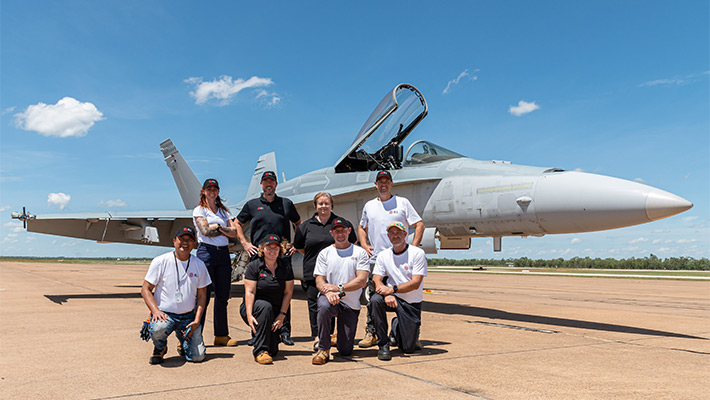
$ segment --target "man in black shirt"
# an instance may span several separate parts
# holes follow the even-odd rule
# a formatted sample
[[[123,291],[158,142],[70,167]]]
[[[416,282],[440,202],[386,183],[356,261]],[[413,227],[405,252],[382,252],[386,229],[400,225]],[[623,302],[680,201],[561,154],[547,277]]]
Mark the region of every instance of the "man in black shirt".
[[[267,171],[262,174],[261,183],[263,194],[258,198],[247,201],[235,219],[237,236],[245,251],[254,258],[257,253],[257,248],[253,243],[260,243],[268,234],[276,234],[291,241],[290,221],[296,229],[301,223],[300,216],[291,200],[276,195],[275,191],[278,184],[275,172]],[[281,332],[281,341],[288,346],[294,344],[290,336],[290,307]],[[250,221],[250,241],[246,240],[242,226]],[[289,258],[288,262],[290,263],[290,257],[296,250],[292,247],[286,254]]]

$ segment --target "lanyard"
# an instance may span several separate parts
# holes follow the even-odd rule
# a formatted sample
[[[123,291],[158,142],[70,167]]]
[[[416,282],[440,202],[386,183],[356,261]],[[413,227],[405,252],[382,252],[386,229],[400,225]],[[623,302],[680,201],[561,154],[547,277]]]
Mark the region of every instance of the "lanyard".
[[[176,286],[177,284],[176,293],[180,291],[179,285],[180,287],[180,274],[178,268],[178,264],[175,252],[173,252],[175,262],[176,274]],[[189,270],[190,262],[191,257],[189,257],[187,261],[187,265],[185,269],[185,274]]]

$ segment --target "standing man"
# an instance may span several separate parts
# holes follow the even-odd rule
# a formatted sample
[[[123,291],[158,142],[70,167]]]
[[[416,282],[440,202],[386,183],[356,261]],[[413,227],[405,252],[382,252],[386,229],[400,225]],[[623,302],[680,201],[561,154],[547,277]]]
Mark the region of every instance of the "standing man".
[[[413,353],[417,348],[417,343],[421,319],[421,305],[423,298],[423,279],[427,274],[427,263],[424,251],[417,247],[406,244],[407,232],[405,225],[400,222],[391,222],[387,228],[387,235],[393,247],[382,251],[379,255],[373,271],[373,280],[376,292],[371,298],[369,308],[378,338],[378,360],[390,360],[390,339],[387,334],[388,328],[386,312],[391,311],[395,312],[397,316],[392,320],[392,333],[399,348],[405,353]],[[387,278],[386,285],[382,279]]]
[[[378,197],[367,202],[364,207],[362,217],[358,229],[359,243],[371,257],[369,262],[371,271],[376,262],[379,253],[391,246],[387,233],[387,226],[394,221],[402,223],[408,231],[410,226],[416,228],[412,242],[412,246],[418,247],[421,242],[425,228],[421,218],[408,200],[403,197],[392,195],[391,191],[393,183],[390,171],[379,171],[376,175],[375,186],[378,192]],[[369,277],[365,295],[368,301],[367,324],[365,338],[359,342],[359,347],[366,348],[374,346],[377,340],[369,306],[371,297],[374,292],[374,287],[371,273]]]
[[[333,318],[337,316],[337,347],[341,356],[348,356],[352,353],[360,309],[360,296],[362,289],[366,284],[369,271],[368,255],[364,249],[351,243],[348,239],[351,232],[350,223],[340,218],[335,218],[330,233],[335,242],[321,251],[318,255],[314,272],[317,287],[320,292],[317,302],[318,306],[318,349],[312,360],[312,364],[323,365],[329,361],[331,344],[330,335]]]
[[[291,242],[291,229],[288,222],[291,222],[296,229],[301,223],[301,219],[292,201],[286,198],[279,197],[275,192],[278,184],[275,172],[267,171],[262,174],[261,183],[262,195],[258,198],[247,201],[235,219],[237,237],[245,251],[254,259],[258,251],[257,247],[253,243],[261,243],[264,238],[271,234],[275,234]],[[290,335],[291,328],[290,323],[290,307],[280,333],[281,341],[286,345],[294,345]],[[251,237],[249,242],[245,237],[243,227],[249,221]],[[286,254],[290,264],[290,257],[296,250],[291,247]]]
[[[154,348],[149,364],[158,364],[163,362],[163,358],[167,351],[167,338],[174,330],[180,342],[178,349],[183,348],[185,359],[191,362],[199,362],[204,359],[206,351],[202,335],[201,319],[205,311],[207,286],[212,283],[204,263],[190,253],[196,243],[195,230],[186,226],[177,230],[173,238],[174,251],[159,256],[152,260],[141,289],[141,294],[151,313],[150,332],[154,344]]]

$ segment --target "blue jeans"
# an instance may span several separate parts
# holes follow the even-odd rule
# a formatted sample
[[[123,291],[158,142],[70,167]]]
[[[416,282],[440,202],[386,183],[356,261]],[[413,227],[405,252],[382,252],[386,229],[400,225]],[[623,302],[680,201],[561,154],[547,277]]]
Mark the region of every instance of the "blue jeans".
[[[195,311],[184,314],[177,314],[165,312],[168,318],[167,321],[150,322],[150,332],[154,345],[157,350],[161,350],[167,346],[167,337],[174,331],[182,344],[185,354],[186,360],[192,362],[200,362],[204,360],[206,351],[202,335],[202,325],[200,324],[197,328],[193,330],[189,339],[183,337],[182,332],[186,329],[187,325],[194,321]]]

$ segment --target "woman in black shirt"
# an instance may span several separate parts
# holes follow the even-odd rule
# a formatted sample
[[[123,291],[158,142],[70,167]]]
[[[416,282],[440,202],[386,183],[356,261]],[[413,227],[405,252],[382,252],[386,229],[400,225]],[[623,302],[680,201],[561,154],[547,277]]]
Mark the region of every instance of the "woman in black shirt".
[[[254,336],[253,354],[257,362],[261,364],[269,364],[273,362],[272,357],[278,353],[279,333],[281,328],[293,294],[294,280],[293,272],[289,263],[280,258],[287,250],[287,242],[282,243],[280,236],[271,234],[266,236],[258,246],[258,258],[250,262],[246,269],[244,281],[245,293],[243,302],[240,307],[240,313],[243,319],[250,327]]]

